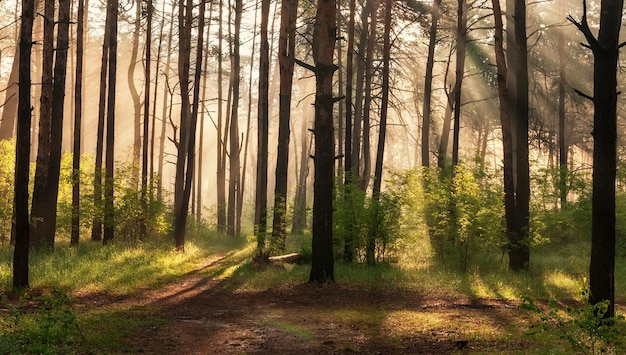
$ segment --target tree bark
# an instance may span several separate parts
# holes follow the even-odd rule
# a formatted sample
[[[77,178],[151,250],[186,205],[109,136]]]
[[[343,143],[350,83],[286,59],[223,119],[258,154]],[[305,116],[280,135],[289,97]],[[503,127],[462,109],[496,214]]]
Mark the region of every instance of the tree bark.
[[[467,18],[468,6],[466,0],[458,0],[457,25],[457,35],[456,56],[455,85],[453,90],[454,94],[454,122],[453,141],[452,164],[453,166],[457,166],[459,162],[459,147],[460,125],[461,108],[462,86],[464,76],[467,34]]]
[[[429,37],[429,42],[427,60],[425,74],[423,106],[423,118],[421,136],[422,134],[422,167],[430,167],[430,132],[431,110],[432,86],[435,50],[437,35],[437,28],[440,15],[439,9],[443,0],[434,0],[431,9],[431,21]]]
[[[222,136],[223,126],[223,61],[222,57],[223,49],[223,0],[219,0],[219,17],[218,40],[218,54],[217,63],[218,67],[217,72],[218,115],[217,134],[218,138],[217,161],[217,230],[219,234],[223,234],[226,230],[226,186],[225,149],[226,151],[225,142],[226,137]]]
[[[15,243],[13,258],[13,290],[19,290],[29,288],[29,213],[28,209],[29,197],[28,187],[29,175],[31,115],[31,78],[30,67],[32,42],[32,32],[34,12],[34,0],[23,0],[22,4],[19,46],[19,80],[17,133],[15,171],[14,217]]]
[[[296,25],[298,0],[283,0],[281,7],[281,21],[279,39],[280,92],[279,97],[279,123],[278,148],[275,179],[274,210],[272,236],[274,250],[279,253],[284,253],[286,237],[287,190],[290,130],[291,102],[296,34]]]
[[[332,90],[333,74],[337,68],[333,63],[336,35],[336,0],[318,0],[314,27],[313,46],[314,70],[316,78],[315,123],[314,127],[315,141],[315,155],[314,159],[315,167],[312,254],[312,263],[309,281],[319,283],[334,281],[333,234],[333,228],[332,217],[333,213],[334,155],[334,136],[333,105],[335,101]]]
[[[85,4],[84,0],[78,0],[77,25],[76,61],[75,76],[75,83],[74,100],[75,104],[74,121],[73,154],[72,193],[72,208],[71,231],[71,245],[78,245],[80,236],[80,187],[81,183],[80,174],[80,169],[82,125],[82,111],[83,107],[82,103],[83,71],[84,47]]]
[[[146,19],[146,50],[144,78],[144,108],[143,125],[142,148],[141,186],[141,202],[142,214],[140,224],[139,239],[142,240],[146,237],[147,233],[146,219],[148,214],[148,204],[147,200],[148,188],[148,174],[149,138],[150,116],[150,90],[151,68],[151,55],[152,33],[152,23],[153,7],[152,0],[147,0]]]
[[[242,0],[235,0],[235,20],[233,42],[232,41],[233,53],[231,67],[231,84],[232,90],[231,117],[231,124],[229,130],[230,149],[229,150],[229,191],[227,217],[227,235],[233,237],[237,234],[236,218],[237,210],[241,207],[237,205],[236,197],[240,188],[240,175],[241,171],[240,164],[240,150],[239,143],[238,112],[241,74],[240,73],[241,66],[240,63],[240,35],[243,6]]]
[[[354,60],[355,15],[356,9],[356,0],[350,0],[349,7],[348,37],[346,75],[345,122],[345,160],[344,199],[346,203],[351,204],[350,192],[353,179],[352,162],[353,152],[352,154],[353,112],[353,90],[354,72],[353,68]],[[354,227],[351,219],[348,219],[346,226],[346,234],[344,242],[344,249],[343,260],[350,263],[354,258],[354,249],[353,245],[354,233]],[[350,208],[351,212],[354,209]]]
[[[135,73],[138,60],[139,42],[139,38],[141,27],[141,2],[135,2],[135,15],[134,28],[132,40],[132,47],[130,61],[127,74],[127,81],[133,104],[133,120],[134,124],[133,129],[133,169],[137,169],[139,166],[139,159],[142,147],[141,132],[141,124],[142,120],[141,113],[141,99],[135,83]],[[138,174],[133,176],[137,178]]]

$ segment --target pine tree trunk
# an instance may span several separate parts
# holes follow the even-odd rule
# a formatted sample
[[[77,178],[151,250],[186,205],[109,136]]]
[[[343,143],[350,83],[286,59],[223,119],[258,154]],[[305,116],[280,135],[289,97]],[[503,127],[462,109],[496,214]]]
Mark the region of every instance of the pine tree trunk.
[[[240,153],[239,140],[238,115],[240,84],[240,36],[242,13],[242,0],[235,0],[235,21],[233,41],[232,44],[233,48],[233,52],[231,68],[231,77],[232,97],[229,134],[230,146],[229,153],[229,191],[227,217],[227,235],[233,237],[236,235],[236,215],[238,207],[236,199],[240,186]]]
[[[151,67],[152,22],[153,8],[152,0],[147,0],[146,19],[146,48],[144,84],[144,108],[143,125],[142,148],[141,187],[141,198],[142,216],[140,222],[139,239],[142,240],[146,237],[147,231],[146,220],[148,213],[148,204],[147,200],[148,188],[148,157],[150,117],[150,89]]]
[[[430,132],[431,110],[432,87],[434,60],[435,50],[437,35],[437,28],[440,15],[439,9],[443,0],[434,0],[431,9],[431,23],[429,37],[429,43],[426,68],[424,87],[423,109],[422,114],[423,118],[421,136],[422,134],[422,167],[430,167]]]

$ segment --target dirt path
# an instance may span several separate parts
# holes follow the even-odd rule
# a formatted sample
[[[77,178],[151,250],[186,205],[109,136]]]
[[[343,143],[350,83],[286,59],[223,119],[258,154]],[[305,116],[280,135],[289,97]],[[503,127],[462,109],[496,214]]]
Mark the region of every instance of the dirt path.
[[[431,354],[457,352],[463,353],[468,350],[493,351],[512,348],[523,349],[528,344],[520,339],[502,344],[498,339],[475,341],[468,329],[473,329],[477,321],[486,322],[486,329],[516,327],[512,322],[518,318],[518,309],[498,300],[473,300],[430,298],[406,291],[352,289],[338,284],[322,287],[305,283],[288,289],[248,292],[239,291],[234,280],[218,280],[202,276],[201,269],[220,263],[221,258],[217,257],[208,261],[198,270],[167,286],[117,301],[147,306],[167,321],[157,328],[143,329],[128,347],[140,353],[159,354],[337,354],[345,353],[396,354],[418,353]],[[441,318],[439,326],[423,321],[425,317],[433,314]],[[106,301],[106,296],[99,300],[95,297],[91,302]]]

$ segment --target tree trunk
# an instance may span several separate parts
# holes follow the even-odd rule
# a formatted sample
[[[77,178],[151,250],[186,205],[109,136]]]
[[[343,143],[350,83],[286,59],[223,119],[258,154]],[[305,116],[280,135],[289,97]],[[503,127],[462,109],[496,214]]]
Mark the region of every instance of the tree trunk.
[[[107,8],[110,19],[109,44],[108,67],[109,71],[108,76],[108,92],[106,128],[105,174],[104,195],[104,232],[102,241],[105,245],[109,243],[113,240],[115,227],[114,192],[114,146],[116,91],[117,53],[118,8],[119,4],[118,0],[109,0]]]
[[[353,68],[354,60],[355,15],[356,0],[350,0],[349,8],[348,37],[346,73],[346,82],[345,115],[345,160],[344,199],[347,204],[351,203],[350,191],[353,179],[352,162],[353,153],[352,152],[352,137],[353,129],[352,104],[354,72]],[[353,245],[354,233],[354,226],[349,218],[346,224],[346,233],[344,243],[344,249],[343,260],[350,263],[354,258],[354,249]],[[351,207],[349,211],[354,211]]]
[[[462,86],[465,68],[466,43],[467,33],[467,18],[468,6],[466,0],[458,0],[457,27],[457,34],[456,38],[457,42],[456,49],[456,63],[454,95],[454,122],[453,141],[452,164],[453,166],[457,166],[459,162],[459,146],[460,124],[461,108]]]
[[[54,50],[55,4],[53,0],[47,0],[44,4],[44,23],[42,69],[40,95],[40,113],[37,152],[37,161],[34,181],[31,214],[31,222],[29,242],[33,248],[39,249],[46,239],[45,230],[49,228],[50,206],[46,204],[48,179],[50,164],[52,118],[52,105]]]
[[[302,234],[307,225],[307,179],[309,175],[309,158],[312,147],[313,137],[308,138],[307,121],[303,119],[303,127],[301,141],[301,164],[298,180],[298,185],[296,189],[296,194],[294,200],[294,211],[292,227],[292,234]]]
[[[314,70],[316,78],[315,123],[314,131],[315,137],[315,156],[314,160],[315,170],[312,251],[312,263],[309,281],[319,283],[334,281],[333,230],[332,217],[333,213],[334,153],[334,136],[333,105],[335,101],[332,88],[333,80],[333,74],[336,68],[333,62],[336,39],[336,0],[318,0],[313,37],[313,55],[315,66]]]
[[[558,87],[559,93],[558,116],[558,123],[559,169],[559,192],[561,208],[565,208],[567,203],[568,187],[568,145],[565,133],[565,97],[566,75],[565,69],[567,60],[565,49],[565,41],[562,33],[560,30],[558,37],[559,79]]]
[[[380,210],[379,205],[382,180],[384,152],[386,137],[386,131],[389,94],[389,78],[391,55],[390,57],[391,47],[390,37],[391,31],[392,0],[385,0],[384,34],[383,53],[382,88],[382,93],[379,134],[376,160],[375,167],[375,175],[373,185],[372,199],[376,207],[374,209],[375,217],[373,223],[373,229],[369,231],[367,243],[366,257],[368,264],[373,265],[375,262],[375,246],[376,240],[379,236],[379,224],[382,219],[385,212]]]
[[[153,7],[152,0],[147,0],[146,19],[146,48],[144,84],[144,109],[143,126],[142,149],[141,189],[141,198],[142,216],[140,222],[139,240],[143,240],[146,236],[147,232],[146,220],[148,213],[147,192],[148,194],[148,158],[150,115],[150,90],[151,68],[151,55],[152,33],[152,23]]]
[[[82,101],[83,72],[84,44],[85,5],[84,0],[78,0],[76,57],[74,103],[75,101],[74,124],[73,151],[72,193],[72,207],[71,230],[71,245],[78,245],[80,236],[80,169],[81,147],[82,125],[82,110],[83,108]]]
[[[569,18],[585,36],[594,56],[594,90],[593,94],[594,110],[594,149],[592,205],[592,231],[590,273],[590,304],[596,304],[603,301],[609,301],[608,309],[602,317],[613,317],[615,313],[614,296],[616,224],[615,198],[617,123],[617,70],[619,51],[619,37],[621,26],[621,16],[623,8],[623,0],[602,0],[601,5],[600,25],[597,40],[593,35],[588,25],[586,2],[583,0],[583,15],[581,23],[576,22],[571,16]]]
[[[432,87],[434,60],[435,50],[437,35],[437,28],[440,15],[439,9],[443,0],[434,0],[431,9],[431,21],[429,37],[429,43],[426,67],[425,76],[424,89],[423,116],[422,129],[421,133],[422,137],[422,167],[430,167],[430,132],[431,110]]]
[[[164,153],[167,121],[171,119],[172,114],[173,90],[170,88],[169,81],[170,66],[172,54],[172,40],[174,17],[176,7],[172,5],[171,19],[168,31],[168,41],[166,53],[166,60],[164,72],[165,83],[165,87],[163,91],[163,101],[161,127],[158,160],[158,170],[157,174],[158,178],[157,195],[157,200],[162,201],[163,197],[162,191],[163,189],[163,177]],[[170,104],[168,107],[168,95],[170,98]]]
[[[363,169],[361,175],[360,187],[362,191],[366,191],[369,184],[371,170],[371,150],[370,135],[371,127],[370,122],[372,95],[373,67],[374,65],[374,50],[376,46],[376,29],[377,25],[379,0],[371,0],[369,11],[370,15],[369,34],[365,61],[364,94],[362,126],[362,154],[361,161],[363,165]]]
[[[137,169],[139,166],[139,157],[142,145],[141,134],[141,99],[135,83],[135,72],[138,61],[139,38],[141,27],[142,8],[140,1],[134,4],[136,10],[135,15],[134,28],[132,40],[132,48],[129,66],[127,76],[127,81],[133,104],[133,120],[134,124],[133,135],[133,169]],[[135,179],[138,175],[134,175]]]
[[[254,222],[257,241],[257,253],[260,255],[264,254],[266,229],[267,209],[267,185],[268,163],[268,127],[269,105],[269,54],[268,31],[268,22],[270,6],[270,0],[262,0],[261,7],[260,44],[259,69],[258,129],[257,150],[256,188],[255,205],[255,217]]]
[[[107,89],[108,59],[110,44],[111,19],[108,10],[107,12],[105,22],[103,45],[101,60],[98,115],[94,177],[93,187],[94,191],[94,199],[93,203],[95,212],[93,217],[91,237],[92,241],[99,241],[102,239],[103,219],[102,188],[102,171],[104,144],[104,135],[107,95],[106,97]]]
[[[273,227],[272,231],[273,249],[281,255],[285,250],[286,228],[288,167],[289,153],[290,126],[292,86],[293,79],[296,30],[298,0],[283,0],[281,8],[281,21],[279,39],[280,92],[279,99],[279,124],[278,149],[275,180],[274,209]]]
[[[22,4],[19,46],[19,74],[18,113],[15,171],[14,217],[15,243],[13,258],[13,290],[19,290],[29,288],[29,213],[28,209],[29,197],[28,185],[29,177],[31,110],[31,70],[30,65],[31,59],[33,16],[34,18],[34,0],[23,0]]]
[[[223,61],[222,57],[223,49],[223,1],[219,0],[219,17],[218,40],[217,76],[218,106],[218,115],[217,134],[218,138],[217,161],[217,230],[220,235],[226,232],[226,187],[225,151],[226,149],[224,140],[227,138],[222,136],[223,126]]]
[[[500,108],[499,112],[502,132],[503,152],[503,174],[504,196],[505,218],[506,223],[507,239],[511,239],[510,233],[516,230],[515,196],[514,183],[513,150],[512,125],[509,105],[510,101],[507,82],[507,68],[503,43],[503,32],[502,13],[500,5],[500,0],[492,0],[492,4],[495,21],[495,28],[494,43],[497,71],[498,95],[499,96]]]
[[[233,237],[236,233],[236,215],[238,207],[236,199],[240,186],[240,153],[239,140],[238,115],[240,84],[240,71],[241,67],[240,62],[240,36],[242,13],[242,0],[235,0],[235,21],[233,43],[233,52],[231,68],[232,103],[230,119],[231,123],[229,130],[230,139],[229,160],[230,169],[229,170],[229,192],[227,216],[227,235]]]

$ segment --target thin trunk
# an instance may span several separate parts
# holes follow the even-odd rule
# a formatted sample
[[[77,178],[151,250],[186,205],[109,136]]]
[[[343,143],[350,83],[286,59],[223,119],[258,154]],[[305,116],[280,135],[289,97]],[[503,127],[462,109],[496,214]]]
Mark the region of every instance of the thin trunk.
[[[163,40],[163,36],[165,24],[165,2],[163,2],[161,16],[161,21],[159,25],[158,45],[157,49],[155,62],[156,66],[154,72],[154,90],[152,102],[153,102],[152,109],[150,126],[152,127],[150,134],[149,162],[150,166],[149,167],[148,177],[150,180],[149,185],[150,191],[150,197],[153,198],[154,178],[154,161],[155,157],[154,150],[156,134],[156,112],[159,81],[159,72]],[[164,114],[161,120],[165,120]]]
[[[434,0],[431,9],[431,20],[428,51],[426,67],[423,98],[423,118],[421,136],[422,134],[422,167],[430,167],[430,132],[431,110],[432,86],[435,50],[437,35],[437,28],[440,15],[439,9],[443,0]]]
[[[147,14],[146,23],[146,53],[145,64],[144,87],[144,113],[143,126],[142,149],[141,189],[141,198],[142,216],[140,222],[140,228],[139,235],[140,241],[144,239],[147,233],[146,219],[148,214],[148,204],[147,200],[148,186],[148,156],[150,116],[150,89],[151,67],[151,54],[152,32],[152,21],[153,9],[152,0],[147,0],[146,9]]]
[[[132,43],[132,48],[129,67],[128,66],[127,80],[133,104],[133,120],[134,124],[133,135],[133,169],[137,169],[139,165],[139,158],[141,151],[142,144],[141,135],[141,99],[135,83],[135,73],[138,60],[139,38],[141,27],[141,7],[140,2],[135,2],[135,19]]]
[[[456,77],[454,91],[454,122],[453,141],[452,164],[453,166],[457,166],[459,162],[459,147],[460,125],[461,108],[462,86],[465,68],[466,43],[467,39],[467,16],[468,8],[466,0],[458,0],[458,11],[457,15],[458,19],[457,26],[457,37],[456,56],[456,68],[455,73]]]
[[[559,70],[559,80],[558,87],[559,93],[558,116],[558,127],[559,165],[559,191],[561,208],[565,207],[567,203],[568,187],[568,147],[565,132],[565,97],[566,75],[565,69],[567,60],[565,49],[565,41],[563,37],[563,33],[559,32],[558,40]]]
[[[229,176],[229,192],[227,218],[227,236],[235,236],[237,231],[236,220],[237,209],[241,208],[237,204],[236,198],[240,187],[240,156],[238,118],[240,84],[241,76],[240,71],[241,67],[240,62],[240,35],[243,5],[241,0],[235,0],[235,13],[234,34],[232,43],[233,51],[231,69],[232,102],[230,119],[231,123],[229,131],[230,139],[230,148],[229,161],[230,165]]]
[[[259,64],[259,88],[258,111],[258,148],[256,186],[255,218],[254,222],[257,239],[257,254],[264,255],[267,211],[267,185],[268,163],[268,137],[269,93],[269,54],[268,31],[268,21],[270,4],[270,0],[262,0],[261,5],[260,49]]]
[[[372,87],[374,59],[374,50],[376,46],[376,31],[378,16],[379,0],[370,0],[370,17],[369,32],[365,62],[364,87],[363,93],[364,99],[362,111],[363,112],[362,127],[362,155],[361,160],[363,168],[361,175],[360,187],[362,191],[366,191],[369,184],[371,169],[371,150],[370,135],[371,127],[370,120],[372,100]]]
[[[353,181],[358,182],[361,175],[360,172],[361,133],[362,127],[363,100],[365,67],[365,54],[367,46],[368,30],[368,17],[371,11],[371,4],[372,0],[365,0],[365,4],[361,12],[361,32],[359,37],[359,41],[356,61],[357,65],[356,72],[356,79],[353,122],[352,133],[352,177]]]
[[[114,168],[115,116],[116,94],[117,51],[118,8],[119,6],[118,0],[109,0],[107,9],[110,14],[110,36],[109,41],[110,45],[108,59],[109,61],[108,66],[109,70],[108,79],[108,94],[106,128],[105,178],[104,191],[104,232],[102,240],[105,245],[113,240],[115,227],[114,208]]]
[[[356,0],[350,0],[349,7],[348,37],[346,73],[346,93],[345,104],[346,108],[345,125],[345,173],[344,186],[345,190],[344,194],[346,203],[351,203],[351,187],[353,179],[352,162],[352,145],[353,119],[352,115],[353,111],[353,80],[354,72],[353,68],[354,60],[355,15]],[[354,239],[354,227],[349,218],[346,227],[346,234],[344,242],[344,249],[343,260],[350,263],[354,258],[353,237]],[[350,208],[351,212],[354,209]]]
[[[218,109],[217,140],[218,144],[217,151],[217,230],[219,234],[224,234],[226,230],[226,185],[225,152],[226,148],[224,142],[226,138],[222,136],[223,128],[223,58],[222,60],[223,46],[223,0],[219,0],[219,17],[218,40],[218,54],[217,63],[218,67],[217,72]]]
[[[74,122],[73,153],[72,191],[72,208],[71,231],[71,245],[78,245],[80,234],[80,168],[81,146],[82,124],[82,108],[83,110],[82,100],[84,45],[85,4],[83,0],[78,0],[77,27],[77,34],[76,57],[74,103],[75,101]]]

